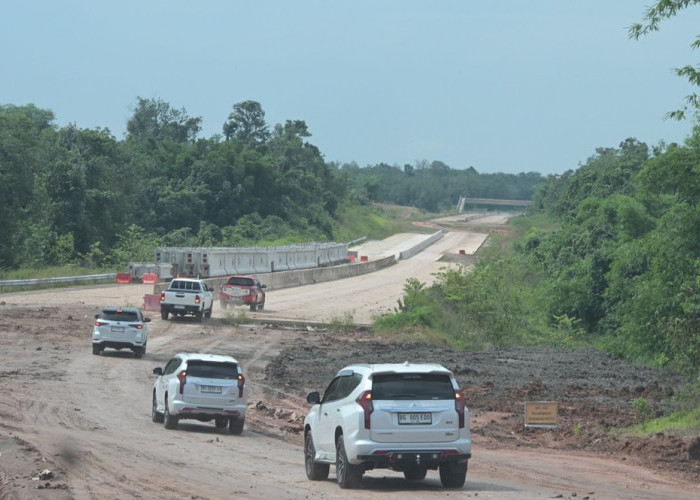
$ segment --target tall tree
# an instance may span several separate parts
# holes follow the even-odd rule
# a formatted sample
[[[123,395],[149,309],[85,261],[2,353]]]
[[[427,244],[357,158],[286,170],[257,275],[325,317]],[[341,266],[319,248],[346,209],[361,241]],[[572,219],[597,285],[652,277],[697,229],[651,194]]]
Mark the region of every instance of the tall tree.
[[[270,136],[269,129],[265,121],[265,114],[259,102],[248,100],[233,105],[233,111],[229,114],[227,122],[224,123],[223,128],[224,137],[228,140],[238,140],[245,143],[257,143],[261,144],[266,142]]]
[[[139,97],[137,106],[132,117],[127,123],[128,138],[144,141],[152,146],[163,140],[168,140],[181,143],[194,141],[201,129],[201,117],[189,117],[185,109],[174,109],[166,102],[161,99],[146,99]]]

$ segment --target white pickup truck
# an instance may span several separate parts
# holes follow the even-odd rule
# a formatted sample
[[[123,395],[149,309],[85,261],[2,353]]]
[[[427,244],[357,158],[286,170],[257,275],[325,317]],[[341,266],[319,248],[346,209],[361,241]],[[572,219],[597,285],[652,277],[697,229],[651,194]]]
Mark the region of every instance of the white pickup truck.
[[[190,315],[194,315],[197,320],[201,322],[203,317],[210,318],[212,314],[213,300],[213,293],[204,280],[184,278],[177,278],[172,280],[168,288],[161,293],[160,306],[162,319],[167,320],[170,314],[178,316]]]

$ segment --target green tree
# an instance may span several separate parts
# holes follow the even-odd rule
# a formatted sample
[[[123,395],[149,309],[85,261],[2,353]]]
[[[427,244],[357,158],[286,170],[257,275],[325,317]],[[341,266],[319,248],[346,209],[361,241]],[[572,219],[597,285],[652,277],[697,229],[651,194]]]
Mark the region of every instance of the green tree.
[[[175,142],[191,142],[195,140],[201,129],[201,117],[189,117],[185,109],[174,109],[166,102],[161,99],[146,99],[139,97],[134,113],[127,123],[127,135],[130,139],[143,142],[153,147],[160,141],[167,140]]]
[[[631,38],[637,39],[651,32],[658,31],[660,23],[664,20],[675,16],[681,11],[689,7],[700,3],[700,0],[657,0],[654,4],[646,9],[641,23],[636,23],[630,26],[628,33]],[[695,92],[693,92],[685,97],[685,105],[680,109],[667,113],[667,117],[680,120],[684,118],[688,111],[697,112],[700,108],[700,96]],[[678,76],[685,78],[695,87],[700,86],[700,66],[687,65],[675,70]],[[700,36],[697,36],[695,40],[690,44],[693,49],[700,47]]]
[[[248,100],[233,105],[233,112],[229,114],[227,122],[224,123],[223,128],[224,137],[228,140],[236,140],[246,143],[256,143],[263,144],[269,139],[270,135],[269,129],[265,119],[265,114],[259,102]]]

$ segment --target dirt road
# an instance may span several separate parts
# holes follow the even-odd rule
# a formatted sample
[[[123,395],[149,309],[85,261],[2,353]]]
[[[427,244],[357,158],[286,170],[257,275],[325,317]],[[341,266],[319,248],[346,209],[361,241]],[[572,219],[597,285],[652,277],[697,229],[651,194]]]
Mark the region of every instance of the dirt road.
[[[140,304],[150,287],[132,284],[0,295],[0,499],[69,498],[385,498],[391,494],[409,498],[475,497],[488,499],[519,498],[693,498],[700,474],[697,464],[684,458],[688,439],[660,439],[657,447],[674,466],[657,466],[653,448],[631,438],[610,444],[603,425],[624,424],[632,419],[631,401],[640,394],[659,402],[670,387],[653,370],[634,367],[590,351],[522,350],[464,353],[372,335],[360,328],[338,334],[319,328],[288,328],[274,322],[276,316],[322,321],[350,310],[362,321],[393,306],[401,295],[402,282],[410,275],[426,281],[441,266],[438,257],[480,237],[452,230],[441,246],[432,246],[420,255],[378,273],[339,282],[270,292],[265,312],[269,322],[229,326],[223,321],[224,313],[215,307],[214,317],[200,325],[192,320],[163,320],[154,312],[147,354],[139,361],[126,351],[107,351],[98,357],[91,354],[90,341],[93,315],[105,304]],[[358,491],[339,490],[332,469],[329,481],[313,482],[306,480],[303,464],[301,424],[308,407],[303,397],[310,390],[323,390],[333,374],[347,361],[405,361],[438,361],[453,369],[469,395],[474,446],[465,488],[445,491],[434,471],[422,482],[408,483],[401,474],[385,471],[369,471]],[[250,386],[249,407],[244,434],[236,436],[218,432],[213,425],[183,421],[174,432],[150,421],[150,394],[154,369],[178,351],[202,351],[234,354],[243,363]],[[543,432],[522,429],[522,401],[529,397],[558,397],[564,402],[561,429]]]

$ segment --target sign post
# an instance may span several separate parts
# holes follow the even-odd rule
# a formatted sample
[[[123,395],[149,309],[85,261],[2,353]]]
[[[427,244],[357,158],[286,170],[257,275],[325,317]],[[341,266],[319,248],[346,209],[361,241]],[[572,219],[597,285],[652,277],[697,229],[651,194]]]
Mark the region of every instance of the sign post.
[[[554,428],[558,426],[558,402],[546,401],[527,401],[525,404],[525,427],[544,428]]]

